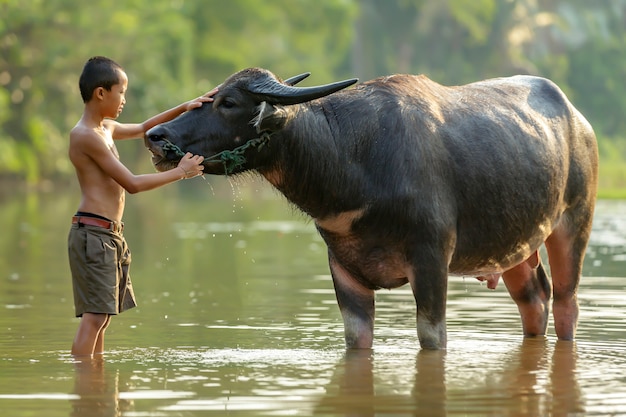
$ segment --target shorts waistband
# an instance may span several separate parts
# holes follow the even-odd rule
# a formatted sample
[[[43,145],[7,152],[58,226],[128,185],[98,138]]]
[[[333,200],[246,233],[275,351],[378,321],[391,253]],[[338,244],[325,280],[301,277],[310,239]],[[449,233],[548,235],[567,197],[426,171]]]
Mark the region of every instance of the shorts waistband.
[[[110,231],[120,233],[123,231],[124,226],[123,222],[116,222],[104,220],[98,218],[85,216],[72,216],[72,224],[78,224],[79,226],[86,225],[95,226],[110,230]]]

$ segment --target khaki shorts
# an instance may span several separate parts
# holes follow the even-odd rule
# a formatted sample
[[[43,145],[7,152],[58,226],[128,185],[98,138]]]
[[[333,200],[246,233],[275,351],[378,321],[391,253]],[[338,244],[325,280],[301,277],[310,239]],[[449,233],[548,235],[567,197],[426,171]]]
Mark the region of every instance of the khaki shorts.
[[[72,276],[75,311],[76,317],[80,317],[85,313],[118,314],[136,306],[136,302],[129,274],[131,255],[127,244],[121,232],[115,232],[101,227],[81,224],[72,224],[68,238],[68,251],[70,267]]]

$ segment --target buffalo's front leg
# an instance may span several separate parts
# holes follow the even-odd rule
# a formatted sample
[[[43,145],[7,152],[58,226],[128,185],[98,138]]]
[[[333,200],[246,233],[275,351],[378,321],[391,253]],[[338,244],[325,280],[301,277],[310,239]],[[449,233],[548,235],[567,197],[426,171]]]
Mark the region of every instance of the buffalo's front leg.
[[[371,348],[373,341],[373,334],[375,310],[374,294],[373,290],[365,287],[360,283],[334,259],[332,255],[329,255],[329,262],[337,300],[344,322],[346,348]]]
[[[416,319],[417,323],[417,332],[420,345],[423,349],[445,349],[447,344],[446,319],[447,281],[447,267],[442,265],[440,268],[432,267],[428,267],[425,265],[433,265],[438,262],[418,262],[418,272],[411,275],[409,279],[416,303],[417,307]]]

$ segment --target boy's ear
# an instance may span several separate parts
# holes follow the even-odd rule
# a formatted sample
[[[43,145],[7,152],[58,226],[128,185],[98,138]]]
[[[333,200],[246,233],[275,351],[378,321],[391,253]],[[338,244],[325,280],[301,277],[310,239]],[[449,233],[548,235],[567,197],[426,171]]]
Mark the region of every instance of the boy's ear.
[[[93,97],[94,97],[98,99],[102,99],[104,96],[104,88],[102,87],[98,87],[94,90]]]

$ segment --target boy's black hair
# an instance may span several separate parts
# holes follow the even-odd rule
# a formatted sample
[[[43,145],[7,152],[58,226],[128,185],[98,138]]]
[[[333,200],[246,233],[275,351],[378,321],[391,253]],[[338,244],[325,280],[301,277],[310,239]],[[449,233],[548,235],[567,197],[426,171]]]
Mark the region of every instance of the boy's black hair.
[[[94,90],[99,87],[103,87],[109,92],[112,86],[120,82],[119,71],[123,71],[122,67],[114,61],[108,58],[101,56],[94,56],[86,62],[79,80],[79,88],[84,104],[91,100]]]

